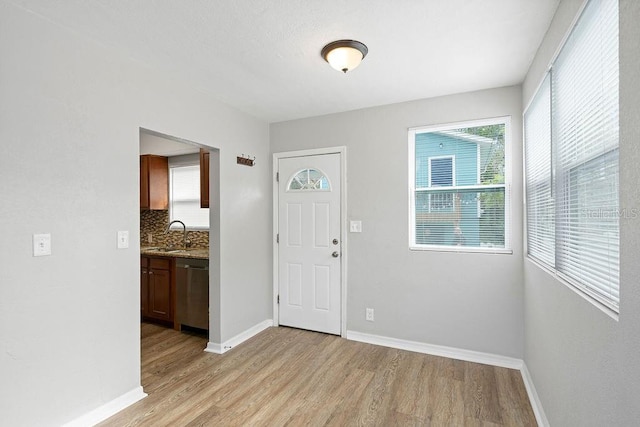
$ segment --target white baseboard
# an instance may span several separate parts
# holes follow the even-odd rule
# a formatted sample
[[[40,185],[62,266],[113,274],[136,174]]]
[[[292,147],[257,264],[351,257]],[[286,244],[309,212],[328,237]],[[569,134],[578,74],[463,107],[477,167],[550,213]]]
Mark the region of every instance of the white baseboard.
[[[478,363],[520,370],[523,365],[523,360],[499,355],[443,346],[423,343],[369,334],[353,331],[347,331],[346,339],[378,345],[421,353]]]
[[[269,327],[273,326],[273,319],[268,319],[244,331],[230,339],[222,343],[218,343],[208,342],[208,343],[204,351],[218,354],[222,354],[261,332]]]
[[[549,427],[550,425],[542,406],[540,399],[538,395],[532,379],[528,370],[526,364],[523,364],[521,371],[522,376],[525,387],[537,422],[539,427]]]
[[[93,426],[105,420],[113,415],[147,396],[142,387],[140,386],[120,396],[84,415],[75,419],[70,422],[65,424],[64,427],[86,427]]]

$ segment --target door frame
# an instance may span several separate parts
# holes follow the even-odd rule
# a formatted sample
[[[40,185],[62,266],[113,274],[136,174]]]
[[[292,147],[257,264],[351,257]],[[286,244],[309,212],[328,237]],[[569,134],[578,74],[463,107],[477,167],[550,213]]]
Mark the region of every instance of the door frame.
[[[340,210],[341,267],[340,294],[340,329],[342,337],[346,337],[347,331],[346,327],[347,323],[347,247],[347,205],[346,170],[347,162],[346,158],[347,152],[346,146],[322,148],[273,153],[272,173],[273,195],[273,291],[272,299],[273,307],[273,326],[279,326],[279,306],[277,301],[279,292],[279,249],[277,240],[279,219],[279,184],[277,180],[278,164],[280,159],[330,154],[340,154],[340,183],[341,187]]]

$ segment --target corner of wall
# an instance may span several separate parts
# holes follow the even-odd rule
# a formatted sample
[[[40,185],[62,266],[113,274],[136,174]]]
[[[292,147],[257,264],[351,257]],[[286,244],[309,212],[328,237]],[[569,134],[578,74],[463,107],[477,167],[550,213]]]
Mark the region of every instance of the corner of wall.
[[[543,409],[542,404],[538,395],[532,379],[525,362],[524,361],[520,370],[522,377],[529,399],[531,405],[537,422],[539,426],[544,427],[549,427],[550,425]]]

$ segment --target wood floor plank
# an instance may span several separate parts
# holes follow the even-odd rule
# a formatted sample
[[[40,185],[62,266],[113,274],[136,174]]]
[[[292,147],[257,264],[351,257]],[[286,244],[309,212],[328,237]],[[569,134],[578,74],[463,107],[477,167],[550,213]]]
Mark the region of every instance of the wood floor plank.
[[[498,424],[502,424],[501,410],[497,393],[497,387],[494,368],[493,366],[471,363],[465,363],[464,389],[465,417],[474,418],[480,420]]]
[[[357,407],[357,411],[354,411],[352,418],[354,425],[375,425],[376,420],[380,421],[386,419],[390,410],[389,405],[391,398],[390,392],[396,377],[398,369],[407,353],[400,350],[386,348],[385,357],[378,359],[379,363],[378,367],[372,371],[375,373],[368,388],[365,391]]]
[[[523,382],[519,372],[510,369],[494,367],[496,375],[497,391],[504,426],[536,426],[535,417]]]
[[[460,426],[464,425],[464,399],[463,394],[464,386],[463,382],[444,375],[436,378],[434,384],[436,392],[431,394],[429,404],[433,409],[433,415],[431,419],[431,425],[438,426]]]
[[[101,426],[135,427],[158,426],[380,426],[463,426],[477,427],[535,426],[535,419],[519,372],[512,370],[416,353],[351,341],[335,336],[283,327],[269,328],[222,355],[203,352],[207,342],[206,337],[183,333],[151,324],[143,324],[141,328],[141,378],[143,387],[149,396],[103,422]]]
[[[434,376],[435,366],[437,362],[436,358],[416,353],[410,353],[405,364],[398,370],[398,380],[394,383],[394,387],[391,392],[392,398],[392,407],[393,411],[399,414],[407,415],[418,420],[426,420],[431,418],[432,414],[431,407],[424,403],[429,400],[429,396],[432,391],[430,386],[434,380]]]

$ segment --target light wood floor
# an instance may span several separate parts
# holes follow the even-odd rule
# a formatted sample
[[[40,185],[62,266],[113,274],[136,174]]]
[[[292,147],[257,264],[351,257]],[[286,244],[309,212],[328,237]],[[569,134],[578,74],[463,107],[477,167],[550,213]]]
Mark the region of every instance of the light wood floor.
[[[398,350],[351,341],[334,336],[287,328],[270,328],[223,355],[205,353],[206,338],[182,333],[150,324],[142,324],[142,385],[149,396],[100,424],[106,426],[312,426],[322,425],[343,426],[361,425],[392,426],[536,426],[535,420],[519,371]]]

